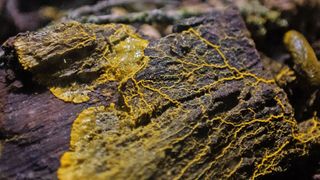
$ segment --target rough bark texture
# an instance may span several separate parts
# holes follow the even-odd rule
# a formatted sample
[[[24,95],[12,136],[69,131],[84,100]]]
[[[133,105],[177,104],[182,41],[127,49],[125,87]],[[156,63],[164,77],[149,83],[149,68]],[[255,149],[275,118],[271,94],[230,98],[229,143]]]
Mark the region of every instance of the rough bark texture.
[[[0,160],[0,179],[32,179],[36,178],[51,179],[56,179],[55,171],[59,166],[59,158],[63,151],[68,150],[69,135],[71,124],[79,112],[83,109],[83,105],[77,105],[65,103],[59,100],[48,92],[16,93],[9,92],[9,88],[4,80],[6,73],[1,69],[0,96],[0,131],[2,150]]]
[[[123,179],[166,179],[229,178],[242,179],[255,178],[283,170],[288,167],[287,161],[306,151],[307,143],[313,137],[306,133],[299,135],[291,107],[283,90],[277,86],[269,73],[265,71],[253,43],[237,10],[229,9],[223,12],[217,11],[202,17],[188,19],[175,25],[173,34],[150,43],[144,50],[144,56],[140,57],[139,50],[128,48],[129,53],[135,52],[142,63],[136,63],[136,56],[126,57],[126,61],[132,61],[139,66],[127,74],[122,74],[121,78],[112,78],[105,81],[100,81],[91,94],[103,94],[103,99],[112,95],[106,103],[95,97],[91,103],[86,102],[79,105],[61,102],[46,91],[28,95],[3,92],[4,103],[1,128],[4,135],[12,131],[17,139],[5,137],[4,149],[1,157],[0,172],[3,177],[34,178],[53,177],[58,167],[58,159],[69,143],[70,123],[75,119],[71,132],[70,149],[61,157],[61,165],[58,171],[58,178],[65,179],[93,178],[98,179],[118,178]],[[63,32],[56,25],[15,39],[13,45],[24,68],[24,60],[29,63],[37,62],[46,66],[43,60],[52,61],[51,58],[35,60],[37,53],[28,52],[16,44],[25,46],[49,29],[58,34]],[[141,38],[127,31],[122,31],[120,25],[120,30],[114,32],[125,32],[124,38],[110,43],[109,49],[117,49],[118,45],[129,39],[129,43]],[[63,53],[69,46],[63,46],[66,41],[57,41]],[[103,70],[116,74],[112,66],[104,66]],[[43,74],[28,68],[35,77]],[[117,52],[115,56],[121,58],[121,52],[111,51],[106,54]],[[64,82],[63,86],[73,86],[71,81]],[[44,43],[43,50],[47,52],[44,39],[36,44]],[[106,55],[106,63],[115,60]],[[97,25],[82,24],[78,27],[89,27]],[[97,81],[92,80],[81,84],[90,84]],[[30,59],[21,59],[21,54],[25,55]],[[78,38],[79,42],[89,42]],[[111,28],[105,25],[98,28]],[[81,58],[81,62],[85,63],[86,59]],[[85,107],[89,107],[76,116]],[[60,66],[53,66],[59,71]],[[108,35],[108,43],[112,35]],[[105,41],[97,41],[98,45]],[[52,78],[56,75],[48,74]]]

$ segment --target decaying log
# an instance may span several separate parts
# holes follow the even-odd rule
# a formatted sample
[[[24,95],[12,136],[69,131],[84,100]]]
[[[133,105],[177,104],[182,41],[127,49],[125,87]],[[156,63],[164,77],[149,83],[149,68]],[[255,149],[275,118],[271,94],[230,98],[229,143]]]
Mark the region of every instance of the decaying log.
[[[229,9],[223,11],[215,11],[205,16],[185,20],[174,25],[174,33],[158,40],[148,41],[135,32],[131,26],[113,24],[105,25],[84,24],[73,22],[67,22],[50,26],[37,32],[25,34],[16,37],[6,44],[7,54],[12,50],[17,57],[16,61],[21,66],[20,73],[31,73],[35,84],[46,86],[54,95],[50,94],[48,90],[10,91],[4,79],[1,83],[1,135],[4,146],[0,161],[0,173],[3,178],[54,178],[57,172],[59,179],[154,179],[232,178],[237,179],[257,178],[269,174],[283,171],[290,166],[289,161],[306,153],[310,142],[317,136],[304,129],[299,129],[293,115],[292,109],[283,90],[277,86],[272,77],[263,67],[253,42],[237,10]],[[75,27],[78,31],[73,36],[67,31]],[[88,79],[81,79],[91,72],[95,75]],[[73,125],[70,133],[70,125],[73,121]],[[1,77],[5,76],[3,69]],[[83,98],[77,99],[79,94]],[[79,54],[73,52],[85,52]],[[59,159],[63,152],[59,165]]]
[[[0,95],[0,132],[2,150],[0,160],[0,179],[32,179],[36,178],[51,179],[55,179],[55,172],[59,165],[59,156],[68,149],[69,133],[71,124],[79,112],[84,108],[83,105],[76,105],[60,101],[47,91],[43,92],[17,93],[11,93],[4,78],[6,74],[4,70],[1,70]]]

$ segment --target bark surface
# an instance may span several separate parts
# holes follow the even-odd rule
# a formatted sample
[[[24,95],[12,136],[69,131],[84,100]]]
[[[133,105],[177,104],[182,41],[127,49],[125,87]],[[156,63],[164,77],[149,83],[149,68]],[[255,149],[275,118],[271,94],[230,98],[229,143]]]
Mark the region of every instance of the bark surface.
[[[294,119],[292,109],[283,90],[277,86],[272,77],[263,67],[253,42],[237,10],[230,9],[223,11],[216,11],[202,17],[197,17],[185,20],[174,26],[174,33],[158,40],[148,41],[135,32],[132,27],[121,25],[103,25],[83,24],[72,22],[50,26],[37,32],[18,36],[5,46],[14,50],[22,69],[31,73],[34,81],[49,88],[55,97],[48,90],[26,93],[9,92],[5,80],[1,81],[1,130],[3,149],[0,161],[0,173],[5,178],[15,177],[19,179],[54,177],[57,170],[59,179],[93,178],[98,179],[118,178],[123,179],[153,179],[235,178],[240,179],[255,178],[285,170],[289,165],[287,161],[307,152],[308,142],[314,138],[312,133],[300,132]],[[66,27],[75,27],[85,33],[70,35]],[[77,101],[64,95],[70,93],[72,97],[85,94],[86,98]],[[83,74],[92,72],[94,76],[83,80]],[[50,38],[40,37],[51,32]],[[78,56],[73,53],[79,50],[83,53]],[[70,125],[73,121],[70,141]],[[68,48],[75,43],[77,48]],[[64,152],[59,163],[59,157]],[[2,71],[2,78],[6,74]],[[50,72],[45,70],[50,67]]]

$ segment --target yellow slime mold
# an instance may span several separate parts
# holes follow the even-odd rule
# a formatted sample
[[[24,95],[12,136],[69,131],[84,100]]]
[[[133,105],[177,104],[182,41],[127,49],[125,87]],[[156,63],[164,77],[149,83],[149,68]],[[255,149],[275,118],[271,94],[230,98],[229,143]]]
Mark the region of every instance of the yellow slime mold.
[[[110,81],[116,81],[120,82],[125,81],[132,76],[145,65],[147,64],[148,58],[144,54],[144,49],[148,46],[148,41],[139,37],[139,35],[135,34],[134,30],[127,26],[123,25],[118,29],[112,35],[107,38],[111,45],[105,47],[101,53],[102,55],[101,59],[97,59],[97,61],[105,61],[104,67],[102,67],[100,76],[90,84],[85,84],[73,83],[68,86],[64,87],[53,87],[49,90],[57,97],[67,102],[81,103],[90,100],[89,93],[91,92],[99,85],[106,83]],[[92,25],[92,28],[95,28],[95,25]]]
[[[69,102],[79,103],[91,100],[90,93],[95,93],[99,86],[116,81],[115,91],[120,94],[114,104],[103,106],[99,102],[80,113],[72,126],[70,148],[61,158],[61,165],[58,171],[58,178],[63,180],[84,179],[225,179],[254,179],[278,171],[283,171],[281,164],[289,158],[307,153],[309,143],[318,139],[320,132],[316,130],[319,126],[315,118],[308,124],[311,129],[299,128],[293,116],[293,112],[285,93],[264,70],[259,61],[259,57],[252,42],[247,36],[239,15],[225,13],[215,13],[213,17],[198,20],[203,22],[188,28],[181,26],[182,30],[150,43],[136,34],[133,28],[129,26],[112,24],[106,25],[81,24],[73,22],[69,27],[81,28],[81,34],[59,43],[54,43],[53,51],[59,52],[50,57],[41,51],[39,56],[30,56],[31,51],[18,51],[20,62],[37,76],[38,80],[48,86],[53,94],[60,99]],[[53,72],[49,72],[49,77],[45,72],[50,63],[54,65]],[[63,24],[57,31],[69,32]],[[77,44],[76,48],[69,48],[65,51],[60,50],[71,45]],[[40,38],[39,42],[48,42]],[[21,43],[16,47],[21,50]],[[22,42],[31,40],[27,38]],[[46,57],[41,59],[34,57]]]
[[[318,86],[320,85],[320,63],[317,58],[315,53],[311,46],[302,34],[294,30],[290,30],[285,34],[284,39],[284,43],[291,54],[292,55],[296,70],[303,76],[308,80],[311,85]]]

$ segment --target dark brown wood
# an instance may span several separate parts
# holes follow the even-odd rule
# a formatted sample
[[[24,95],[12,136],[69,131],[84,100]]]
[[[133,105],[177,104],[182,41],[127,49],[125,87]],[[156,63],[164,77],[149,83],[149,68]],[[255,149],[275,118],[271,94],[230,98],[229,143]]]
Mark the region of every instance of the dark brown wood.
[[[150,43],[144,50],[144,57],[148,58],[147,64],[131,77],[107,81],[99,85],[103,90],[110,90],[104,98],[98,87],[95,92],[91,92],[95,100],[78,105],[63,102],[49,93],[47,89],[36,86],[20,76],[27,75],[2,70],[0,75],[1,119],[0,130],[1,140],[4,146],[0,161],[0,173],[3,179],[55,179],[60,157],[63,152],[68,150],[71,123],[82,110],[90,106],[89,115],[77,119],[73,132],[77,138],[68,153],[64,163],[59,170],[59,177],[75,179],[93,177],[104,173],[104,178],[160,179],[213,178],[255,178],[271,173],[284,171],[289,166],[291,160],[308,151],[309,140],[304,135],[300,136],[291,106],[284,91],[278,86],[262,65],[258,54],[238,11],[234,8],[223,11],[215,11],[206,16],[188,19],[175,25],[172,34]],[[54,25],[36,32],[24,34],[12,41],[22,40],[23,49],[17,53],[21,59],[21,52],[27,52],[24,60],[36,62],[33,57],[38,57],[25,42],[51,48],[44,40],[35,38],[43,35],[45,30],[49,34],[56,31],[64,37],[60,27]],[[24,68],[30,70],[34,77],[47,73],[52,79],[44,78],[51,82],[58,77],[44,71],[30,69]],[[53,68],[43,61],[39,61],[43,66],[60,72],[61,66]],[[64,41],[56,41],[62,50],[69,45]],[[98,45],[106,41],[109,35],[95,41]],[[93,50],[84,55],[91,56],[93,52],[101,56],[101,51]],[[121,43],[122,39],[116,39],[111,48]],[[40,59],[52,62],[53,58],[44,58],[40,55]],[[76,62],[81,61],[77,56],[72,56]],[[68,71],[72,64],[65,63]],[[20,47],[15,44],[13,48],[18,51]],[[71,80],[77,80],[78,76],[72,76]],[[58,54],[67,58],[67,54]],[[95,106],[105,105],[100,109]],[[87,24],[79,26],[93,26]]]
[[[70,103],[66,103],[57,99],[47,90],[43,90],[39,92],[31,92],[27,93],[21,92],[10,92],[10,85],[5,82],[6,74],[4,70],[0,70],[0,132],[1,144],[4,145],[0,160],[0,179],[32,179],[36,178],[51,179],[57,178],[55,172],[59,165],[59,158],[64,151],[68,150],[69,144],[70,127],[77,115],[84,107],[84,105],[77,105]]]

